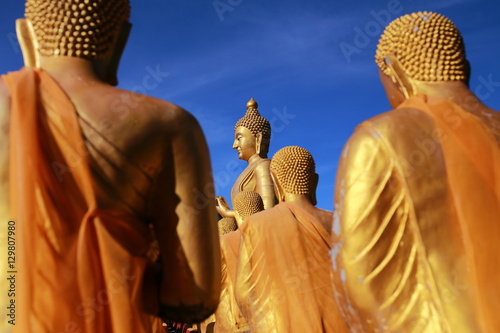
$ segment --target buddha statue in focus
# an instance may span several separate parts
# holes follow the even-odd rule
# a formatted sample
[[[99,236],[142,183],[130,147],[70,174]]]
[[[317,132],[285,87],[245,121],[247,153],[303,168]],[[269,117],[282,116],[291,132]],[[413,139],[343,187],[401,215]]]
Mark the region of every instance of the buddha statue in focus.
[[[500,289],[497,284],[500,279],[500,176],[500,113],[486,106],[469,88],[470,68],[461,34],[451,20],[434,12],[420,12],[402,16],[390,23],[380,38],[375,58],[381,81],[393,110],[376,116],[358,125],[346,145],[339,161],[335,189],[335,234],[340,240],[332,251],[336,297],[353,332],[444,332],[463,333],[500,331]]]
[[[241,234],[239,230],[234,230],[221,236],[220,242],[221,246],[221,262],[222,268],[221,291],[220,302],[216,312],[215,332],[225,333],[242,332],[249,332],[249,327],[236,301],[235,294],[235,288],[238,256],[240,244]],[[243,225],[250,216],[264,210],[264,205],[262,199],[259,194],[253,191],[241,191],[236,196],[233,202],[237,225],[239,227]]]
[[[331,264],[329,252],[333,245],[331,233],[333,213],[316,207],[316,191],[318,176],[315,171],[315,162],[310,153],[302,147],[291,146],[280,149],[273,157],[270,167],[279,204],[274,207],[252,215],[240,227],[241,239],[235,288],[237,301],[248,323],[251,332],[273,333],[290,332],[348,332],[348,328],[342,318],[334,298],[334,292],[331,282]]]
[[[233,201],[237,194],[242,191],[253,191],[259,194],[264,204],[264,208],[267,209],[274,206],[276,202],[273,186],[269,169],[270,161],[267,157],[270,142],[271,132],[271,128],[269,123],[265,118],[261,116],[258,110],[258,105],[255,100],[251,99],[247,104],[247,110],[245,116],[238,120],[235,126],[235,139],[233,143],[233,149],[236,149],[238,153],[238,158],[248,162],[248,166],[244,169],[235,182],[231,191],[231,200]],[[230,209],[227,203],[223,197],[216,197],[217,210],[222,217],[235,217],[234,211]]]
[[[0,142],[8,148],[0,160],[1,188],[9,191],[8,214],[16,223],[17,257],[16,323],[13,331],[23,333],[33,332],[142,333],[163,331],[160,317],[183,322],[201,321],[216,309],[220,292],[220,255],[216,224],[205,223],[216,219],[215,202],[211,189],[213,185],[209,155],[204,136],[196,119],[182,108],[165,101],[116,88],[118,64],[130,30],[130,6],[128,0],[27,0],[25,18],[17,22],[18,34],[26,65],[23,69],[2,76],[0,80]],[[202,207],[196,206],[193,189],[199,190],[211,203]],[[159,249],[159,262],[152,262],[148,254],[155,241]]]

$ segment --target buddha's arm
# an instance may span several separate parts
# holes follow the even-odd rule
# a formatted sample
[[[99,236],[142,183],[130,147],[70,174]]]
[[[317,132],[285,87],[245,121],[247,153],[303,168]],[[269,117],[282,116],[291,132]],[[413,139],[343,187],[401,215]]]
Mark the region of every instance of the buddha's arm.
[[[228,217],[235,218],[236,216],[234,210],[230,210],[230,209],[224,197],[216,197],[216,208],[218,213],[223,217]]]
[[[332,253],[335,287],[338,292],[337,299],[347,320],[355,331],[366,332],[392,331],[403,332],[443,332],[442,316],[439,309],[439,302],[432,280],[432,276],[426,262],[425,250],[422,246],[410,196],[407,190],[403,173],[399,165],[399,161],[389,143],[385,141],[384,133],[379,133],[365,123],[359,127],[346,145],[341,156],[336,180],[335,195],[336,218],[334,224],[334,233],[340,232],[340,241],[335,245]]]
[[[256,167],[255,172],[255,178],[257,191],[263,200],[264,208],[265,209],[271,208],[275,205],[276,201],[275,193],[270,171],[270,161],[265,160]]]
[[[215,311],[218,303],[220,290],[220,255],[215,207],[213,183],[208,149],[202,132],[196,120],[187,112],[180,110],[174,120],[173,133],[169,138],[164,158],[166,164],[156,187],[156,191],[153,214],[156,234],[159,241],[163,274],[160,293],[160,299],[162,315],[172,320],[191,323],[201,321]]]

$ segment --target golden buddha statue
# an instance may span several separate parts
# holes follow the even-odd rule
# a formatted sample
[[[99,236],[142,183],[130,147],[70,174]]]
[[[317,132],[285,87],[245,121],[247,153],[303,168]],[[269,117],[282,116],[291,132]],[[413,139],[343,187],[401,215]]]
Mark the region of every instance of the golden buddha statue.
[[[335,302],[331,279],[331,265],[329,252],[332,247],[331,229],[333,213],[316,207],[315,193],[318,179],[313,158],[308,151],[301,147],[291,146],[279,150],[273,157],[270,167],[279,203],[278,205],[251,216],[240,226],[241,238],[236,281],[236,298],[252,332],[348,332],[348,328],[342,318]]]
[[[18,275],[15,300],[16,312],[14,332],[163,332],[159,316],[183,322],[199,322],[216,309],[220,291],[220,257],[216,224],[205,223],[216,219],[215,202],[210,189],[213,185],[208,151],[203,134],[196,120],[186,111],[168,102],[115,88],[117,66],[130,29],[129,18],[130,7],[128,0],[27,0],[26,19],[18,21],[19,37],[27,67],[0,77],[0,118],[2,122],[1,143],[7,142],[8,157],[0,159],[1,187],[10,191],[8,214],[16,223],[16,268]],[[198,189],[211,201],[202,208],[196,205],[192,189]],[[154,264],[148,257],[149,247],[157,241],[160,259]],[[127,112],[118,118],[116,110],[117,101]]]
[[[251,191],[240,191],[235,197],[233,202],[236,220],[238,227],[240,226],[252,215],[265,209],[263,201],[261,197],[258,193]]]
[[[269,122],[263,117],[262,117],[257,109],[259,104],[251,98],[247,104],[247,110],[245,116],[238,120],[235,126],[235,139],[233,145],[233,149],[237,149],[238,153],[238,158],[247,161],[248,165],[239,176],[232,187],[231,194],[231,200],[233,201],[237,194],[242,191],[254,191],[260,195],[264,204],[265,209],[273,207],[276,202],[273,186],[269,170],[270,161],[267,157],[270,142],[271,130]],[[217,211],[224,217],[235,217],[234,211],[230,210],[228,205],[223,197],[217,197]]]
[[[342,305],[343,314],[354,332],[499,332],[500,288],[500,256],[500,182],[497,174],[500,169],[500,113],[485,106],[468,87],[470,70],[460,32],[448,18],[433,12],[419,12],[400,17],[388,25],[380,39],[375,57],[382,82],[393,110],[379,115],[360,124],[346,144],[340,160],[336,178],[334,231],[340,239],[332,253],[337,302]]]
[[[223,333],[244,332],[249,332],[249,327],[236,301],[234,289],[236,281],[237,265],[241,234],[239,230],[235,230],[223,235],[220,240],[221,248],[221,264],[222,268],[221,291],[220,302],[215,315],[216,320],[215,325],[215,332]],[[238,227],[244,224],[250,216],[264,210],[263,201],[259,194],[253,191],[241,191],[235,197],[233,202],[237,225]]]

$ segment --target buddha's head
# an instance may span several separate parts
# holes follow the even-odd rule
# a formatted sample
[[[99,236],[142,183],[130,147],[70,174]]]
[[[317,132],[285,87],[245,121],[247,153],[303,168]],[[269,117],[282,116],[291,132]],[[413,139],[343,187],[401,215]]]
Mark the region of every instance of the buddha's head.
[[[315,171],[315,163],[311,154],[304,148],[296,146],[289,146],[283,148],[276,152],[271,161],[270,168],[275,187],[276,195],[280,202],[285,201],[285,194],[296,194],[307,195],[310,199],[312,204],[316,205],[316,188],[318,181],[318,176]]]
[[[237,229],[237,224],[235,219],[231,217],[224,217],[218,221],[218,226],[219,236],[222,236],[228,233]]]
[[[263,201],[261,197],[258,193],[251,191],[240,191],[235,197],[233,201],[233,207],[235,212],[237,224],[240,225],[248,219],[252,215],[263,210],[264,210],[264,206]]]
[[[82,58],[95,62],[96,71],[116,71],[130,28],[128,21],[130,16],[129,0],[26,0],[25,20],[18,21],[18,31],[23,49],[23,53],[35,52],[37,54],[28,56],[32,60],[38,56],[46,57],[61,56]],[[109,74],[99,73],[107,76],[103,79],[114,81]]]
[[[235,139],[233,145],[233,149],[237,149],[239,159],[248,161],[250,157],[256,154],[263,158],[267,158],[267,155],[269,148],[271,133],[271,129],[269,121],[262,117],[257,109],[258,105],[253,99],[251,99],[247,104],[247,110],[245,116],[238,120],[235,126]]]
[[[414,84],[419,82],[430,83],[461,81],[468,85],[470,70],[468,61],[466,60],[465,47],[460,33],[451,20],[439,14],[431,12],[417,12],[400,17],[389,24],[380,38],[376,53],[375,59],[380,71],[381,80],[387,93],[390,103],[394,107],[415,93]]]

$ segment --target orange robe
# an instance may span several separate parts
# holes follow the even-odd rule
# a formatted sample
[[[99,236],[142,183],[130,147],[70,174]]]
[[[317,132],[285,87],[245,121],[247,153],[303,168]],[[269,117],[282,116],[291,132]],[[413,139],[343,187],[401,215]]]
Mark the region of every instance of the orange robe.
[[[217,333],[247,332],[249,329],[248,325],[236,301],[234,288],[236,281],[236,273],[241,234],[240,230],[235,230],[224,235],[220,238],[221,248],[221,261],[222,272],[221,295],[219,304],[215,316],[216,316],[215,331]]]
[[[340,241],[332,251],[335,284],[338,291],[337,299],[354,332],[484,332],[491,333],[500,331],[500,213],[500,113],[485,114],[486,123],[447,100],[418,95],[407,100],[395,110],[375,117],[359,125],[345,147],[341,157],[336,180],[334,231],[340,234]]]
[[[140,304],[143,275],[147,262],[146,255],[151,239],[147,224],[124,212],[99,209],[96,203],[92,177],[88,164],[85,144],[82,137],[75,109],[71,102],[54,80],[45,72],[26,68],[3,77],[11,94],[10,151],[10,181],[12,211],[17,224],[16,301],[16,321],[15,332],[23,333],[32,332],[41,333],[48,332],[129,333],[161,331],[161,321],[140,311]],[[62,167],[70,171],[61,175],[56,169]]]
[[[303,209],[293,204],[283,202],[272,208],[253,215],[240,227],[242,235],[238,265],[236,292],[237,300],[250,326],[251,332],[279,333],[286,332],[348,332],[334,299],[331,278],[331,263],[329,253],[332,243],[330,234],[313,216]]]

